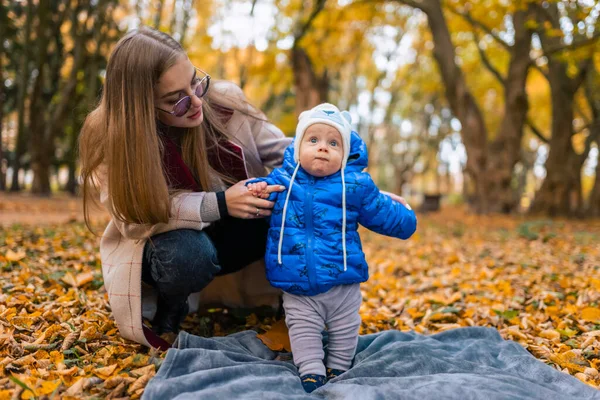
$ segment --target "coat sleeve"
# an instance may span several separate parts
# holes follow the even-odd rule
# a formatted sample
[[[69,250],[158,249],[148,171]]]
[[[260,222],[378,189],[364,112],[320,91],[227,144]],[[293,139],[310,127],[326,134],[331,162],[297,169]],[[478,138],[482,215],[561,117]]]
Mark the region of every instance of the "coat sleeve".
[[[115,216],[111,214],[112,220],[119,231],[124,238],[130,240],[139,240],[146,239],[157,234],[178,229],[187,229],[202,230],[211,224],[202,220],[200,211],[205,192],[183,192],[172,196],[170,203],[170,217],[168,223],[146,224],[128,223],[120,220]],[[112,209],[105,179],[101,173],[97,177],[100,184],[100,201],[110,214]]]
[[[365,227],[377,233],[402,239],[408,239],[416,230],[417,220],[414,211],[408,209],[402,204],[391,199],[391,197],[381,193],[368,173],[362,173],[365,175],[361,178],[363,187],[362,202],[358,222]]]
[[[291,138],[285,136],[281,130],[267,120],[265,116],[261,114],[262,118],[258,119],[254,119],[252,126],[252,130],[257,149],[264,166],[272,169],[281,167],[285,150],[288,147],[292,140]]]

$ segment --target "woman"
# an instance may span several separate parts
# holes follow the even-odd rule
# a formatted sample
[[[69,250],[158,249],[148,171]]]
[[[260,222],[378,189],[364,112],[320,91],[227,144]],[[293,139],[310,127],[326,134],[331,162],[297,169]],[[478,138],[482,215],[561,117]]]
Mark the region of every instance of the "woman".
[[[86,219],[89,203],[85,198],[94,189],[99,190],[101,201],[112,217],[102,237],[100,247],[105,285],[116,322],[123,337],[154,347],[167,347],[157,334],[176,332],[190,307],[189,296],[195,292],[211,292],[210,284],[216,276],[236,272],[223,278],[228,286],[211,289],[223,302],[235,305],[277,304],[278,294],[265,280],[263,259],[268,227],[262,218],[270,215],[274,203],[254,196],[244,186],[248,178],[267,175],[267,168],[280,167],[284,150],[291,140],[265,119],[264,115],[248,104],[240,88],[229,82],[211,82],[208,74],[192,65],[181,45],[169,36],[153,29],[143,27],[128,34],[118,42],[109,59],[102,97],[99,106],[88,115],[82,130],[80,150]],[[157,302],[151,330],[142,325],[142,305],[152,298],[147,289],[156,296]],[[283,187],[271,186],[268,191],[282,191]]]

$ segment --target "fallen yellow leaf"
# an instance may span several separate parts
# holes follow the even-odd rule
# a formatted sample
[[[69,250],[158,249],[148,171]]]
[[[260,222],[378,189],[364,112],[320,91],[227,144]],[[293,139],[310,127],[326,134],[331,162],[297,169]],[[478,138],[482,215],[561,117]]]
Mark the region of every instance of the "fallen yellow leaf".
[[[37,395],[43,395],[50,394],[54,392],[59,385],[60,387],[61,381],[59,380],[55,380],[53,381],[44,381],[36,390]]]
[[[80,287],[90,282],[94,279],[92,272],[88,271],[87,271],[77,275],[75,278],[75,282],[77,287]]]
[[[592,322],[600,321],[600,309],[595,307],[587,307],[581,310],[581,318],[587,321]]]
[[[291,346],[288,333],[288,330],[284,320],[283,319],[278,321],[272,325],[271,329],[263,334],[258,334],[257,337],[269,348],[274,351],[281,351],[285,349],[287,352],[291,351]]]
[[[130,371],[131,374],[138,377],[149,374],[154,375],[155,371],[155,367],[153,363],[144,367],[138,368]]]
[[[25,252],[21,250],[17,252],[11,251],[13,250],[8,250],[5,255],[6,260],[16,262],[21,260],[26,257],[26,253]]]
[[[568,351],[561,354],[553,354],[549,356],[549,359],[563,368],[568,368],[572,372],[584,372],[586,368],[590,366],[589,362],[577,354],[572,351]]]
[[[112,365],[100,368],[97,368],[93,370],[94,373],[103,378],[106,378],[111,376],[117,367],[117,363]]]
[[[60,279],[64,282],[73,287],[77,287],[77,282],[74,276],[69,272],[68,272]]]

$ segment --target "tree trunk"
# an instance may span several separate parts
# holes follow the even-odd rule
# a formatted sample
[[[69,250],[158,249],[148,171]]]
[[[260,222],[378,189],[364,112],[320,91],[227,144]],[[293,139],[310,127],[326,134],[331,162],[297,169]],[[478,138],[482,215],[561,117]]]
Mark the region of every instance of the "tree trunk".
[[[586,215],[593,217],[600,217],[600,157],[598,158],[596,167],[595,172],[595,180],[593,188],[590,195],[588,208]]]
[[[100,29],[105,20],[105,15],[107,10],[108,0],[100,0],[93,10],[89,4],[86,9],[80,2],[71,15],[71,37],[75,38],[72,53],[72,68],[67,79],[62,88],[58,97],[59,101],[52,108],[41,139],[40,151],[35,164],[36,168],[33,185],[35,191],[42,194],[49,193],[50,187],[50,172],[55,154],[55,138],[64,130],[69,110],[73,109],[75,104],[78,75],[86,58],[85,44],[90,35],[87,27],[89,19],[95,17],[94,24],[94,29]],[[86,11],[87,18],[83,21],[77,21],[81,11]],[[102,42],[97,42],[99,47]]]
[[[311,108],[319,104],[327,101],[327,91],[329,87],[329,82],[326,72],[322,77],[318,77],[314,70],[311,62],[306,52],[298,46],[294,46],[292,50],[292,66],[294,74],[294,82],[296,97],[296,114],[298,115],[302,112]]]
[[[403,192],[403,188],[405,184],[411,182],[413,175],[412,170],[412,166],[404,162],[404,165],[398,166],[394,166],[395,174],[395,179],[393,187],[394,193],[401,195]]]
[[[512,181],[514,168],[521,156],[521,145],[528,108],[528,102],[526,90],[526,81],[530,64],[529,54],[531,41],[531,32],[525,27],[527,15],[527,11],[517,11],[513,16],[513,23],[515,31],[515,41],[510,50],[510,62],[508,72],[504,82],[504,93],[505,113],[495,139],[489,143],[487,155],[488,159],[486,175],[487,179],[487,194],[491,203],[488,211],[511,213],[518,205],[515,199]]]
[[[3,131],[4,109],[5,94],[4,91],[4,81],[2,65],[3,60],[1,59],[3,58],[0,54],[0,191],[6,191],[6,174],[4,166],[3,138]],[[2,39],[0,36],[0,41]]]
[[[6,184],[4,164],[3,141],[3,126],[4,114],[5,92],[5,84],[3,64],[4,62],[4,46],[5,28],[7,21],[6,9],[4,4],[0,4],[0,191],[6,191]]]
[[[54,109],[44,132],[43,142],[44,148],[39,159],[37,181],[34,175],[34,187],[44,188],[47,184],[49,189],[49,173],[55,153],[55,139],[59,133],[64,129],[67,117],[68,110],[73,108],[74,104],[73,99],[76,98],[75,93],[76,87],[78,80],[78,73],[82,66],[84,58],[84,47],[86,34],[79,34],[73,50],[73,65],[68,79],[61,91],[60,100]],[[76,140],[70,144],[75,147]]]
[[[310,29],[315,19],[324,8],[326,0],[316,0],[312,5],[312,9],[306,21],[297,21],[294,30],[294,41],[291,52],[291,58],[294,77],[294,86],[296,98],[296,106],[295,104],[296,115],[328,100],[329,80],[326,70],[320,78],[314,70],[312,63],[307,53],[300,45],[301,41]]]
[[[180,37],[179,42],[183,45],[185,45],[185,41],[189,23],[190,15],[190,13],[193,8],[193,0],[187,0],[183,2],[183,13],[181,26]]]
[[[13,172],[11,188],[12,193],[20,191],[19,174],[21,167],[21,157],[25,154],[27,143],[27,132],[25,125],[26,97],[29,79],[29,68],[31,37],[31,33],[32,21],[34,17],[32,1],[27,1],[27,10],[24,31],[24,37],[18,78],[18,92],[17,99],[18,103],[17,108],[18,115],[17,126],[17,142],[12,167]]]
[[[581,176],[581,169],[590,147],[586,145],[586,151],[581,155],[576,154],[571,142],[574,132],[573,127],[575,95],[583,82],[590,67],[590,60],[584,60],[580,65],[578,76],[571,78],[567,73],[567,63],[553,56],[549,56],[547,78],[550,83],[552,107],[552,123],[549,155],[545,165],[546,169],[546,177],[535,197],[534,202],[530,211],[535,214],[572,216],[582,211]],[[550,4],[547,10],[537,9],[538,22],[543,26],[549,22],[555,27],[559,27],[559,13],[556,4]],[[538,32],[543,50],[560,45],[560,38],[547,36],[544,29]]]
[[[171,13],[171,17],[169,25],[169,31],[168,33],[173,36],[175,33],[175,31],[177,23],[177,19],[178,11],[177,13],[178,7],[177,8],[179,2],[180,4],[180,0],[173,0],[173,5]]]
[[[580,169],[578,169],[577,155],[573,149],[571,142],[573,131],[573,110],[574,92],[565,89],[565,81],[570,79],[566,74],[566,65],[551,65],[550,70],[550,80],[552,103],[552,135],[549,142],[550,148],[548,158],[545,165],[546,171],[546,176],[540,189],[536,194],[535,199],[530,211],[535,214],[541,213],[552,216],[561,215],[571,215],[576,208],[575,204],[578,188],[576,183],[580,181]]]
[[[78,185],[76,172],[77,164],[77,146],[78,132],[72,126],[71,133],[69,139],[68,147],[68,151],[66,155],[66,159],[68,170],[68,179],[64,190],[73,195],[77,194]]]
[[[393,127],[392,118],[396,107],[400,98],[400,89],[393,86],[391,92],[390,100],[384,116],[383,123],[386,133],[386,148],[388,155],[388,161],[394,168],[394,181],[392,185],[392,190],[397,194],[401,195],[403,186],[412,180],[413,174],[413,167],[415,162],[419,155],[410,155],[410,149],[401,154],[394,153],[394,147],[397,143],[400,136],[397,134],[397,130]],[[372,143],[374,135],[370,134],[369,139]],[[371,154],[371,150],[367,147],[369,158]],[[380,82],[379,80],[378,87]]]
[[[352,104],[358,104],[358,93],[359,91],[356,79],[345,79],[341,81],[343,82],[341,91],[338,99],[335,104],[338,104],[342,109],[349,110]],[[363,53],[359,48],[352,63],[347,67],[350,69],[349,76],[356,76],[358,73],[361,55]]]
[[[37,74],[34,80],[32,94],[30,97],[29,112],[30,121],[29,122],[30,140],[31,166],[34,176],[32,187],[32,193],[45,196],[49,196],[51,191],[49,177],[49,166],[44,163],[46,148],[44,139],[45,123],[45,109],[46,105],[40,102],[42,91],[45,81],[45,76],[48,57],[48,45],[50,36],[47,31],[49,18],[48,11],[48,0],[40,0],[38,7],[39,22],[37,34],[37,57],[36,66]]]
[[[95,35],[97,43],[96,53],[87,59],[86,64],[87,88],[83,102],[87,107],[88,112],[96,106],[98,94],[98,76],[101,47],[105,39],[100,36],[97,31]],[[75,118],[71,123],[71,129],[69,139],[68,150],[65,158],[68,169],[68,179],[66,184],[64,190],[73,195],[77,194],[78,187],[77,166],[77,142],[82,123],[81,119]]]
[[[164,1],[162,0],[157,0],[156,3],[157,10],[155,15],[153,25],[154,29],[159,30],[162,17],[162,11],[164,3]]]
[[[474,192],[472,206],[477,213],[502,212],[510,212],[515,206],[512,196],[511,182],[514,165],[519,159],[519,149],[523,132],[523,126],[527,110],[525,82],[529,65],[529,49],[531,33],[525,27],[525,11],[519,11],[514,14],[515,30],[515,43],[511,50],[511,61],[505,85],[505,94],[506,106],[504,118],[495,140],[490,143],[487,138],[487,131],[481,111],[467,85],[462,71],[456,62],[456,53],[446,21],[444,17],[440,0],[421,1],[419,2],[398,0],[404,3],[421,9],[428,16],[428,23],[433,36],[434,46],[433,52],[445,86],[445,93],[454,115],[458,118],[462,126],[461,135],[468,154],[465,173],[473,184]]]
[[[367,147],[367,151],[368,159],[371,160],[374,153],[375,138],[375,134],[372,123],[372,119],[375,103],[375,90],[381,85],[381,81],[385,78],[385,72],[382,72],[375,77],[371,89],[371,94],[367,109],[368,118],[360,118],[358,126],[358,132],[365,142]],[[389,131],[391,127],[389,123],[391,120],[392,110],[396,105],[398,98],[396,91],[392,90],[390,102],[387,107],[384,122],[385,128],[387,129],[386,138],[393,134]]]
[[[86,113],[93,109],[98,101],[99,72],[102,48],[106,41],[108,33],[103,33],[103,28],[108,24],[108,31],[112,29],[110,25],[113,21],[113,13],[115,9],[115,2],[108,0],[100,0],[95,8],[96,18],[91,31],[87,32],[86,23],[82,24],[83,33],[79,33],[78,37],[91,37],[96,43],[95,53],[88,55],[85,50],[86,39],[77,42],[73,54],[73,69],[68,84],[63,89],[62,99],[66,96],[74,99],[75,104],[83,103],[87,105]],[[68,180],[64,189],[73,195],[77,193],[78,186],[77,173],[77,144],[83,120],[78,115],[70,120],[71,129],[69,138],[68,151],[66,155],[68,170]],[[67,111],[72,107],[74,103],[62,103],[63,107],[59,107],[55,111],[54,120],[62,121],[53,132],[49,132],[50,140],[54,140],[58,132],[64,130],[67,125],[64,121]],[[79,71],[83,68],[85,63],[85,79],[87,79],[87,86],[85,94],[76,94],[76,87],[78,82],[77,77]]]
[[[445,86],[445,93],[452,110],[461,123],[462,127],[461,133],[468,155],[466,166],[466,173],[474,184],[475,196],[473,205],[476,212],[483,213],[489,212],[489,200],[487,196],[485,181],[485,174],[487,159],[487,130],[480,110],[473,96],[468,88],[462,71],[456,63],[456,54],[439,0],[432,0],[429,7],[422,9],[428,15],[428,21],[434,40],[434,55],[442,76]]]
[[[52,158],[48,155],[49,151],[54,151],[54,145],[51,149],[42,147],[42,145],[38,144],[32,150],[32,152],[35,148],[36,157],[35,161],[31,166],[33,173],[33,178],[31,192],[37,195],[47,197],[51,196],[51,190],[50,181]]]
[[[591,142],[595,141],[598,150],[600,150],[600,96],[597,89],[597,83],[600,78],[600,73],[594,65],[587,77],[585,87],[585,93],[592,115],[592,125],[589,131],[589,135],[586,141],[586,148],[591,146]],[[595,170],[595,178],[594,185],[589,196],[587,208],[582,214],[594,217],[600,217],[600,152],[597,157],[597,162]]]

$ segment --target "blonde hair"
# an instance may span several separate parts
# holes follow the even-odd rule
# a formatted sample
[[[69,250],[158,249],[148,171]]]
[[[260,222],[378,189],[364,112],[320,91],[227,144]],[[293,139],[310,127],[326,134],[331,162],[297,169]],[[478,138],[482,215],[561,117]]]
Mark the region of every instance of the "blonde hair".
[[[170,216],[170,196],[174,193],[169,188],[162,162],[163,149],[157,131],[154,103],[154,89],[161,75],[186,54],[181,45],[168,35],[146,26],[129,33],[118,42],[109,59],[103,91],[99,105],[87,117],[82,128],[79,145],[85,219],[87,226],[91,229],[89,214],[90,199],[94,200],[102,182],[109,197],[108,207],[113,217],[123,222],[145,224],[167,223]],[[232,140],[228,136],[224,125],[211,106],[212,102],[218,103],[218,93],[209,91],[203,103],[204,122],[198,127],[187,129],[182,138],[182,158],[203,190],[210,189],[210,176],[214,174],[230,185],[236,181],[233,177],[220,174],[211,168],[208,162],[207,149],[220,145],[223,139]],[[247,114],[248,104],[239,104],[236,110]]]

